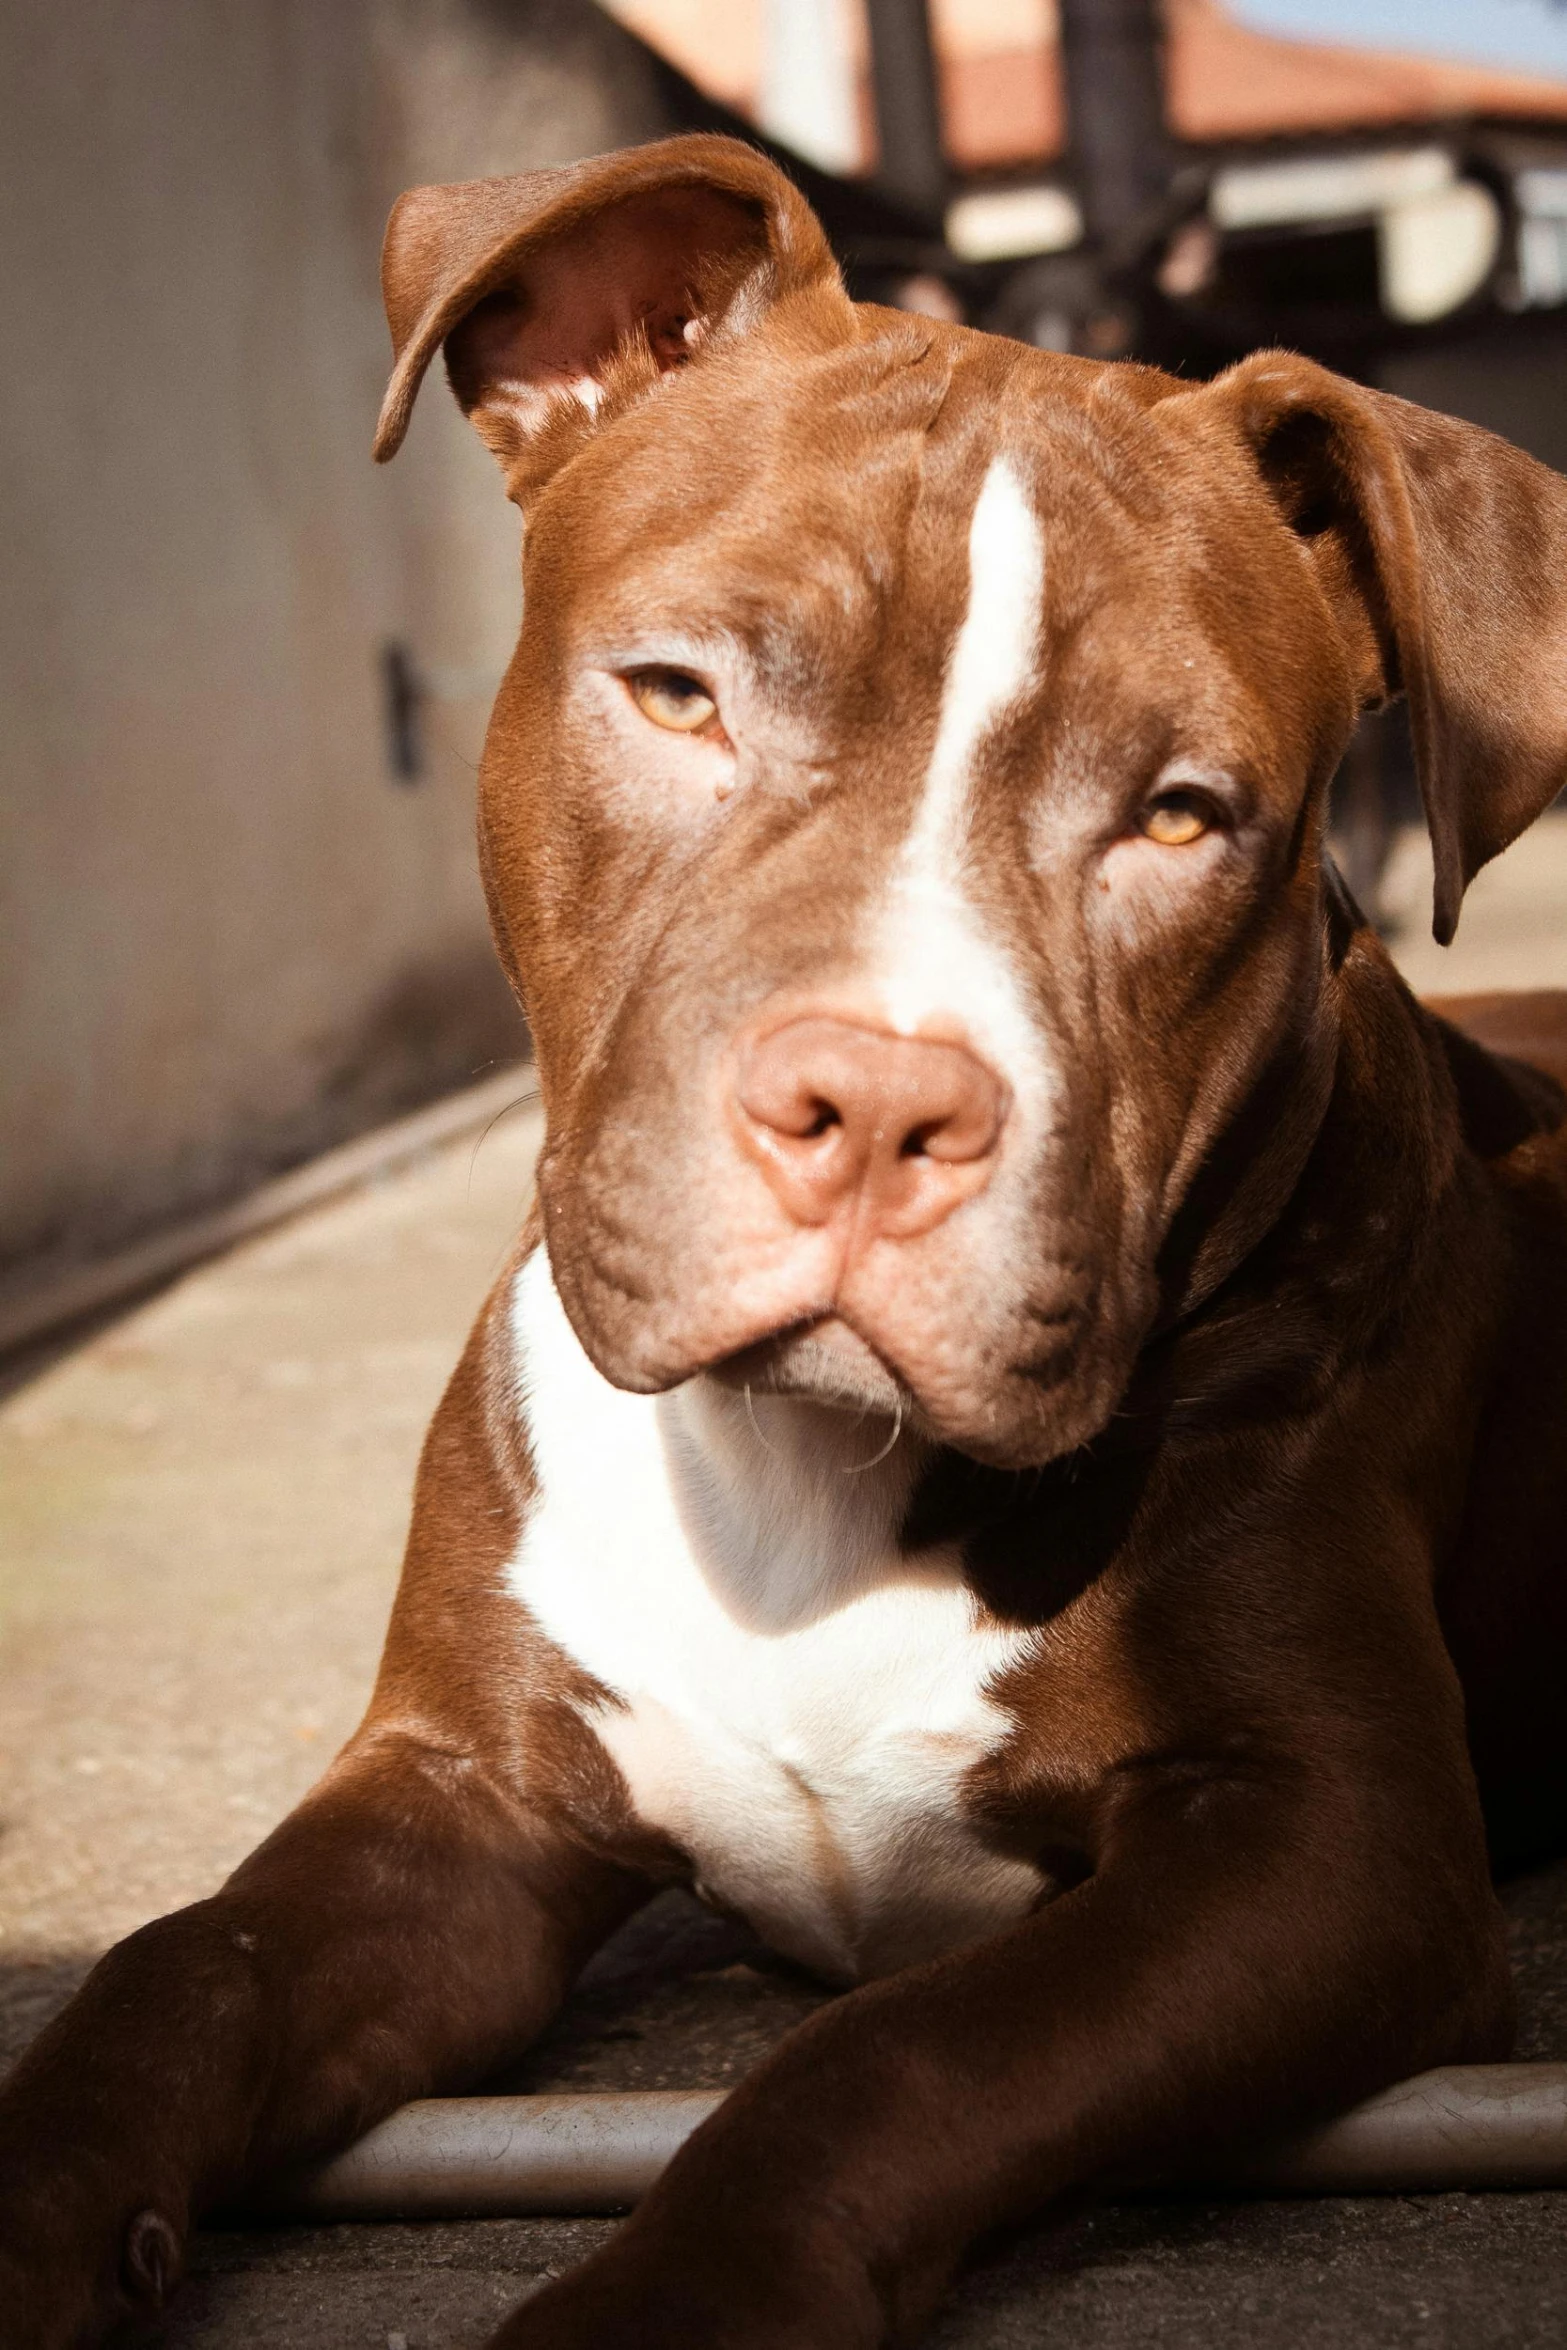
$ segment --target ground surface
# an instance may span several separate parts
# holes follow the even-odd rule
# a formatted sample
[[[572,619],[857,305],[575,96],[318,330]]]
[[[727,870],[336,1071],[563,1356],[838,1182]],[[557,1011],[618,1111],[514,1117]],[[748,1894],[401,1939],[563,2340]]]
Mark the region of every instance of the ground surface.
[[[155,1913],[207,1891],[310,1782],[362,1706],[392,1589],[418,1440],[465,1329],[525,1205],[537,1126],[523,1109],[481,1141],[459,1144],[234,1253],[15,1383],[0,1408],[0,2065],[16,2052],[109,1941]],[[1328,2350],[1541,2350],[1567,2341],[1567,2194],[1243,2204],[1153,2203],[1082,2211],[993,2255],[962,2285],[932,2338],[942,2350],[1047,2342],[1084,2350]],[[531,2279],[582,2256],[613,2221],[209,2231],[197,2241],[191,2286],[164,2340],[175,2350],[469,2350]],[[605,1952],[523,2085],[708,2086],[733,2080],[822,1994],[682,1897],[667,1896]],[[1412,930],[1406,953],[1422,986],[1567,985],[1567,817],[1481,881],[1456,950],[1441,963]],[[1525,2023],[1521,2054],[1567,2059],[1567,1868],[1514,1887],[1509,1897]],[[1420,848],[1411,836],[1394,875],[1406,905],[1420,893]]]

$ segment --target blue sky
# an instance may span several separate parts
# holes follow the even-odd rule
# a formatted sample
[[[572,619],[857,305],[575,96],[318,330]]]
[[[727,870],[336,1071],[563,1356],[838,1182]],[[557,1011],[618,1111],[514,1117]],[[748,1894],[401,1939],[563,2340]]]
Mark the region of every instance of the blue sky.
[[[1433,53],[1567,78],[1567,6],[1552,7],[1547,0],[1227,0],[1232,14],[1260,28],[1300,36]]]

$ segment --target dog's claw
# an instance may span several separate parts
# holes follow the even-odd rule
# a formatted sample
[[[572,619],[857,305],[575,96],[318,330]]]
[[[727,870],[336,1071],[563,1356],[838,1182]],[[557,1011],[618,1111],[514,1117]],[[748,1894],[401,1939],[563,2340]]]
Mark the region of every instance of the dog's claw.
[[[136,2215],[126,2228],[121,2257],[121,2285],[136,2309],[154,2314],[161,2311],[178,2279],[180,2264],[180,2243],[175,2231],[160,2213],[149,2208]]]

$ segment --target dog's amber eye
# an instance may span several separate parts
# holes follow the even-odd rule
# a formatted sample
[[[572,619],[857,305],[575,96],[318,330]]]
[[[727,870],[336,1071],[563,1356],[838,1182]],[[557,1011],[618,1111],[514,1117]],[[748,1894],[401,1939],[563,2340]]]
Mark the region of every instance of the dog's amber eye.
[[[631,674],[625,682],[640,711],[654,724],[666,730],[690,734],[699,732],[717,717],[715,701],[698,680],[682,672],[666,669],[646,669]]]
[[[1163,846],[1184,846],[1196,840],[1212,828],[1212,809],[1197,795],[1180,791],[1161,793],[1144,808],[1138,818],[1139,829],[1149,839]]]

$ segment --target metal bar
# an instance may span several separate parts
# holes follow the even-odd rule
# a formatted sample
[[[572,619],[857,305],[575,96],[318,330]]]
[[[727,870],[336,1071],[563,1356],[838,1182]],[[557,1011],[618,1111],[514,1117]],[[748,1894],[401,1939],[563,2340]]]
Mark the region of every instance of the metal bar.
[[[267,2207],[314,2218],[446,2218],[611,2211],[634,2204],[687,2138],[723,2101],[716,2092],[607,2093],[429,2100],[406,2106],[331,2163],[276,2190]],[[1205,2172],[1164,2179],[1164,2185],[1234,2194],[1299,2195],[1567,2187],[1567,2064],[1443,2068],[1405,2081],[1331,2122]]]
[[[641,2197],[691,2133],[723,2102],[719,2092],[645,2092],[434,2099],[408,2104],[324,2167],[268,2198],[269,2205],[317,2218],[447,2218],[606,2211],[625,2208]]]
[[[1223,2185],[1249,2193],[1352,2194],[1371,2192],[1441,2192],[1478,2188],[1567,2187],[1567,2063],[1442,2067],[1389,2088],[1333,2121],[1224,2166]]]
[[[927,0],[867,0],[872,80],[880,157],[877,178],[888,194],[934,223],[941,220],[948,190],[938,82]]]

